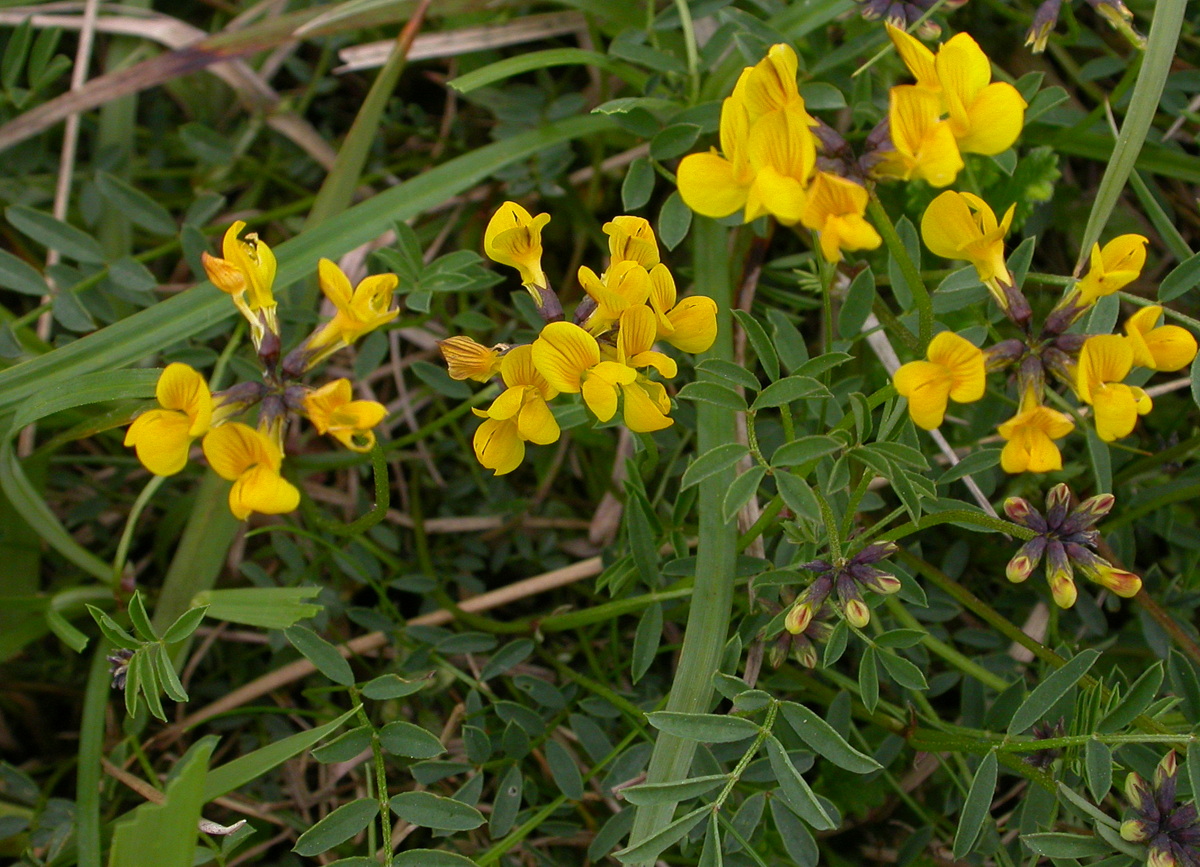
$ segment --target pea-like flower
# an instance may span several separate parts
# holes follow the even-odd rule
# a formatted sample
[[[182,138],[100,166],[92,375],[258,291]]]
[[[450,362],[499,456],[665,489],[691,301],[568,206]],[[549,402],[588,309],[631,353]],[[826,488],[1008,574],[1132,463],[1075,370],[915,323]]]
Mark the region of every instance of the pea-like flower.
[[[683,352],[695,354],[707,351],[715,340],[717,332],[717,308],[714,300],[706,296],[691,296],[677,301],[677,290],[673,277],[665,265],[660,264],[653,267],[650,272],[651,290],[648,302],[657,319],[657,330],[656,339],[664,340]]]
[[[375,401],[352,399],[351,381],[343,378],[332,381],[317,389],[307,393],[304,398],[304,408],[308,417],[320,434],[332,436],[353,451],[364,453],[371,450],[375,443],[375,435],[372,429],[386,418],[387,410],[383,405]]]
[[[1152,408],[1152,401],[1143,389],[1121,383],[1132,369],[1134,353],[1131,341],[1119,335],[1098,335],[1087,338],[1081,350],[1076,371],[1076,390],[1081,400],[1093,406],[1097,436],[1108,443],[1132,433],[1138,416],[1147,414]]]
[[[917,426],[927,430],[938,428],[943,421],[949,399],[962,403],[974,402],[983,397],[986,387],[986,365],[983,352],[964,338],[952,332],[944,331],[935,336],[928,346],[926,361],[909,362],[897,370],[894,381],[897,392],[908,399],[910,415]]]
[[[477,458],[483,466],[494,471],[496,475],[504,475],[516,469],[524,458],[526,441],[542,445],[556,442],[560,435],[560,428],[547,404],[558,393],[533,365],[532,347],[521,344],[504,355],[501,365],[501,376],[507,388],[486,411],[474,409],[475,414],[485,419],[475,433],[473,445]]]
[[[203,440],[203,450],[211,468],[221,477],[234,482],[229,495],[229,506],[236,519],[245,520],[251,513],[282,514],[295,510],[299,503],[299,490],[280,475],[283,453],[274,438],[245,424],[234,422],[210,430]]]
[[[588,408],[603,422],[611,419],[617,410],[619,385],[632,383],[637,377],[636,371],[623,363],[613,360],[602,360],[599,345],[594,337],[579,326],[566,322],[554,322],[546,325],[532,345],[532,361],[537,370],[554,390],[564,393],[581,393]]]
[[[888,120],[892,148],[883,152],[873,172],[876,176],[903,180],[920,179],[935,187],[943,187],[952,183],[964,166],[958,144],[948,123],[942,120],[941,98],[935,93],[915,85],[899,85],[890,89]]]
[[[123,445],[134,447],[139,460],[154,475],[167,476],[177,473],[185,466],[192,441],[208,432],[212,420],[214,403],[207,383],[202,375],[186,364],[172,362],[163,371],[156,386],[156,398],[161,408],[148,410],[137,417],[129,427]]]
[[[1164,309],[1153,304],[1139,310],[1127,319],[1124,329],[1133,353],[1133,364],[1158,371],[1175,372],[1189,365],[1197,354],[1197,342],[1194,336],[1185,329],[1174,325],[1156,325]]]
[[[646,268],[633,259],[626,259],[613,264],[600,278],[587,266],[580,267],[578,274],[580,285],[596,305],[586,321],[587,330],[594,335],[600,335],[618,321],[624,311],[636,306],[644,306],[651,292],[651,280]]]
[[[636,370],[652,368],[668,379],[677,375],[677,366],[674,360],[652,348],[656,335],[656,318],[650,307],[642,306],[626,311],[621,317],[617,348],[618,361]],[[644,374],[638,374],[632,382],[620,383],[623,405],[623,419],[627,427],[634,433],[647,433],[667,428],[673,423],[669,416],[670,402],[662,385],[649,379]]]
[[[448,372],[451,378],[459,381],[469,379],[481,382],[486,382],[499,372],[502,360],[501,352],[505,347],[501,345],[490,347],[483,346],[467,336],[454,336],[437,342],[439,349],[447,363]]]
[[[1027,501],[1016,496],[1005,500],[1004,509],[1011,520],[1039,534],[1023,544],[1006,568],[1006,576],[1010,582],[1019,583],[1028,579],[1044,558],[1046,578],[1056,604],[1065,609],[1072,607],[1078,597],[1073,575],[1077,569],[1090,580],[1125,598],[1135,596],[1142,586],[1140,578],[1129,571],[1117,568],[1093,551],[1101,538],[1093,526],[1111,511],[1116,499],[1110,494],[1098,494],[1072,506],[1072,493],[1066,484],[1057,484],[1047,494],[1044,514],[1039,512]]]
[[[820,559],[801,565],[799,569],[816,573],[815,581],[797,597],[785,620],[785,629],[794,634],[801,634],[806,630],[829,596],[836,589],[843,617],[856,628],[864,628],[870,622],[870,609],[863,599],[862,590],[867,589],[882,595],[889,595],[900,591],[901,583],[895,576],[878,569],[873,565],[894,554],[898,547],[891,542],[869,544],[852,556],[832,562]]]
[[[1074,286],[1080,302],[1085,307],[1095,303],[1098,299],[1112,294],[1122,289],[1138,278],[1145,264],[1147,238],[1136,234],[1125,234],[1112,239],[1102,247],[1098,243],[1094,244],[1090,256],[1088,273]]]
[[[1039,473],[1062,469],[1062,456],[1054,440],[1062,438],[1074,430],[1074,422],[1066,415],[1043,405],[1035,390],[1030,388],[1024,395],[1017,415],[998,426],[998,432],[1007,441],[1001,453],[1001,466],[1008,473],[1034,472]]]
[[[974,266],[980,279],[995,295],[1000,294],[997,300],[1006,307],[999,283],[1012,284],[1013,279],[1006,265],[1004,254],[1004,240],[1012,221],[1016,205],[1010,206],[1001,221],[997,222],[994,212],[986,202],[974,194],[945,191],[932,201],[922,217],[921,233],[926,245],[933,253],[944,258],[969,260]]]
[[[1159,762],[1151,785],[1136,773],[1130,773],[1125,782],[1125,793],[1134,814],[1121,825],[1120,834],[1127,841],[1146,844],[1148,850],[1147,867],[1200,867],[1200,819],[1195,801],[1182,804],[1177,797],[1178,766],[1176,753],[1173,749]]]
[[[609,236],[609,246],[611,259],[610,266],[623,261],[633,261],[648,271],[661,263],[655,235],[649,221],[642,217],[623,215],[614,218],[602,226],[602,231]]]
[[[367,333],[395,319],[399,314],[398,308],[392,307],[393,295],[399,281],[395,274],[370,275],[364,278],[356,287],[352,287],[348,278],[338,265],[331,260],[323,258],[318,262],[318,282],[323,293],[336,309],[334,317],[316,330],[301,348],[304,359],[303,369],[310,368],[340,349],[351,345]]]
[[[936,55],[915,38],[898,28],[888,25],[888,32],[902,59],[917,80],[917,87],[925,89],[939,96],[951,131],[961,152],[994,155],[1003,152],[1015,142],[1023,126],[1025,102],[1013,85],[1002,82],[991,83],[991,61],[968,33],[960,33],[941,45]]]
[[[214,257],[205,252],[201,254],[202,263],[210,280],[216,287],[230,296],[251,327],[252,338],[257,348],[261,346],[266,333],[280,334],[276,311],[277,305],[272,292],[277,268],[276,258],[268,245],[261,241],[254,232],[242,239],[238,237],[247,224],[243,221],[236,221],[227,229],[222,242],[222,258]]]
[[[882,242],[879,234],[864,217],[869,196],[866,189],[859,184],[828,172],[818,171],[809,190],[805,209],[801,217],[802,224],[818,233],[819,244],[823,257],[830,262],[841,262],[842,250],[876,249]]]
[[[540,289],[548,289],[548,282],[542,269],[541,262],[543,251],[541,236],[542,230],[551,219],[549,214],[540,214],[533,218],[523,206],[513,202],[505,202],[492,217],[485,230],[484,246],[487,256],[498,263],[517,269],[522,281],[540,307],[544,302]]]

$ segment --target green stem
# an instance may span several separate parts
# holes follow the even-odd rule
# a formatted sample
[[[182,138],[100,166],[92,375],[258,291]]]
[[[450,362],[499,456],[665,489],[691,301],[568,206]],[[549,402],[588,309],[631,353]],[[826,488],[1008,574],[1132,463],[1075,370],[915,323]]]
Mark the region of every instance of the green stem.
[[[732,607],[737,534],[735,525],[722,519],[721,502],[735,476],[732,467],[701,482],[699,494],[699,535],[694,593],[678,664],[666,710],[693,713],[707,711],[712,694],[712,678],[718,668],[728,631]],[[725,230],[710,219],[696,218],[693,230],[696,292],[715,298],[718,309],[718,337],[707,357],[732,361],[731,305],[732,287]],[[669,783],[686,778],[697,744],[661,731],[657,736],[647,775],[647,783]],[[736,441],[735,412],[704,402],[698,408],[698,453],[702,454],[720,444]],[[637,808],[629,845],[637,846],[671,820],[677,802],[669,802]]]
[[[700,78],[697,42],[688,0],[675,0],[675,5],[680,17],[681,29],[684,40],[688,71],[689,85],[689,104],[695,105],[699,98]]]
[[[107,656],[112,646],[101,637],[96,646],[86,686],[80,729],[76,783],[76,846],[78,867],[101,867],[102,859],[100,808],[101,763],[105,728],[105,714],[110,686]]]
[[[119,588],[124,570],[128,551],[132,538],[133,531],[142,512],[152,496],[165,481],[167,476],[155,476],[146,485],[136,499],[131,508],[124,527],[113,562],[113,571],[112,584],[114,591]]]
[[[895,541],[930,527],[946,523],[966,523],[1019,538],[1027,542],[1037,534],[1033,531],[1020,525],[984,514],[964,509],[965,510],[950,510],[933,515],[927,515],[917,522],[909,522],[879,536],[880,541]]]
[[[931,299],[920,273],[912,261],[891,220],[873,190],[867,207],[871,218],[909,287],[918,310],[918,338],[922,352],[932,338],[933,324],[933,312]]]
[[[893,615],[907,627],[925,632],[921,642],[925,647],[965,674],[973,677],[986,686],[998,692],[1003,692],[1010,684],[1002,678],[992,673],[951,646],[931,635],[919,621],[908,612],[896,597],[886,597],[885,603]]]

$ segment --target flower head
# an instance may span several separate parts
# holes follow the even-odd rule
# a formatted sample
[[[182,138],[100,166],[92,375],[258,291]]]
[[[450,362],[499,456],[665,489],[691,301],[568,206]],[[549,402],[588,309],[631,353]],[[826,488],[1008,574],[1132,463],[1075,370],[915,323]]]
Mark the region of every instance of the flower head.
[[[549,214],[540,214],[534,218],[520,205],[513,202],[505,202],[492,217],[485,231],[484,246],[487,256],[497,263],[515,268],[520,274],[523,285],[527,287],[540,307],[543,303],[541,293],[535,290],[548,288],[548,283],[541,266],[542,248],[541,231],[550,220]]]
[[[862,590],[870,590],[884,596],[900,591],[900,581],[894,576],[873,566],[896,552],[897,546],[891,542],[868,544],[855,555],[834,562],[818,559],[802,565],[800,569],[816,573],[816,579],[797,598],[785,620],[785,629],[794,634],[804,633],[835,588],[841,605],[841,613],[852,626],[863,629],[870,621],[870,610],[863,599]]]
[[[585,403],[601,422],[608,421],[617,412],[619,386],[632,383],[637,377],[637,371],[623,363],[601,358],[600,348],[595,338],[579,326],[565,321],[546,324],[531,349],[533,365],[554,390],[565,393],[581,393]]]
[[[1066,415],[1043,405],[1037,397],[1035,390],[1029,390],[1023,398],[1019,413],[1012,418],[998,426],[998,432],[1007,441],[1001,453],[1001,466],[1007,473],[1044,472],[1063,469],[1061,454],[1054,440],[1064,437],[1074,429],[1074,422]]]
[[[809,191],[805,209],[801,217],[803,225],[817,232],[822,254],[828,262],[840,262],[842,250],[874,249],[882,243],[879,234],[864,218],[869,196],[864,187],[842,177],[818,170]]]
[[[454,336],[437,342],[439,349],[447,363],[448,372],[452,379],[461,380],[470,379],[481,382],[486,382],[499,372],[502,361],[501,351],[503,346],[486,347],[465,336]]]
[[[1200,822],[1195,801],[1184,804],[1177,799],[1177,785],[1178,765],[1176,754],[1172,749],[1160,762],[1155,772],[1153,783],[1149,784],[1136,773],[1130,773],[1125,782],[1125,793],[1132,809],[1132,816],[1121,825],[1120,834],[1126,841],[1146,844],[1148,849],[1147,867],[1198,867],[1200,861]]]
[[[894,377],[897,392],[908,399],[910,415],[916,425],[926,430],[931,430],[940,426],[944,418],[949,398],[961,403],[973,402],[982,398],[986,387],[986,367],[984,353],[964,338],[947,330],[935,336],[927,350],[927,360],[910,362],[898,369]]]
[[[367,333],[396,318],[400,310],[391,306],[392,298],[399,281],[395,274],[368,275],[353,289],[348,278],[338,265],[331,260],[322,257],[318,264],[318,281],[323,293],[336,309],[333,319],[321,326],[308,341],[305,350],[307,367],[311,367],[339,349],[351,345]]]
[[[243,221],[235,221],[228,229],[222,240],[222,258],[213,257],[206,252],[202,253],[201,259],[209,279],[218,289],[229,294],[250,325],[256,348],[260,345],[266,332],[278,335],[279,329],[276,313],[277,306],[272,290],[277,268],[276,258],[270,248],[253,233],[246,235],[244,239],[238,237],[247,224]]]
[[[343,378],[328,383],[321,387],[306,394],[304,398],[304,409],[310,420],[321,435],[330,434],[352,451],[369,452],[376,442],[373,430],[387,415],[387,409],[379,402],[364,400],[352,400],[352,391],[350,381]]]
[[[921,233],[927,247],[938,256],[949,259],[966,259],[974,265],[981,281],[989,288],[1002,306],[1008,307],[999,284],[1013,285],[1013,279],[1007,268],[1004,255],[1004,238],[1012,222],[1015,206],[1010,206],[1001,221],[997,222],[994,212],[986,202],[973,194],[948,191],[939,195],[927,208],[922,218]]]
[[[580,285],[595,303],[596,307],[586,320],[587,330],[597,336],[609,329],[620,317],[624,311],[637,306],[644,306],[651,292],[651,280],[646,268],[631,258],[615,262],[600,278],[587,266],[580,267],[578,274]]]
[[[656,317],[657,323],[656,339],[664,340],[683,352],[696,354],[707,351],[715,340],[717,332],[717,310],[715,300],[706,296],[690,296],[677,302],[676,286],[672,275],[665,265],[660,264],[653,267],[649,273],[651,288],[648,302]]]
[[[281,448],[270,435],[240,423],[230,423],[211,430],[203,439],[203,449],[210,466],[220,477],[235,482],[229,494],[229,506],[235,517],[244,521],[251,513],[280,514],[292,511],[299,505],[299,491],[280,475],[282,456]]]
[[[1102,247],[1097,243],[1093,245],[1088,273],[1074,286],[1081,304],[1086,307],[1128,285],[1138,278],[1145,263],[1147,238],[1136,234],[1125,234],[1111,240]]]
[[[1081,400],[1093,406],[1097,435],[1107,443],[1126,436],[1133,430],[1138,416],[1147,414],[1152,408],[1152,400],[1141,388],[1128,386],[1121,382],[1132,368],[1134,352],[1131,341],[1119,335],[1098,335],[1087,338],[1081,350],[1077,367],[1075,386]]]
[[[485,419],[474,435],[473,446],[480,464],[500,475],[507,474],[518,467],[524,456],[526,441],[544,445],[557,441],[561,430],[547,404],[558,393],[534,367],[531,346],[521,345],[513,348],[504,356],[501,367],[501,376],[507,388],[486,411],[474,410],[475,414]]]
[[[953,182],[964,165],[959,148],[949,124],[942,120],[941,98],[936,93],[915,85],[901,85],[892,88],[889,94],[888,128],[893,149],[883,151],[880,161],[873,171],[876,176],[904,180],[917,179],[924,180],[934,187],[944,187]]]
[[[214,404],[208,385],[203,376],[186,364],[172,363],[163,370],[156,386],[156,397],[161,409],[152,409],[139,415],[128,428],[123,444],[135,447],[139,461],[155,475],[168,476],[177,473],[185,466],[192,441],[208,432],[212,420]]]
[[[618,216],[602,226],[603,232],[609,236],[609,245],[611,260],[610,266],[623,261],[633,261],[648,271],[660,264],[659,250],[653,230],[649,222],[645,218],[633,216]]]
[[[1156,304],[1140,309],[1128,318],[1124,327],[1126,335],[1133,353],[1133,361],[1135,365],[1159,371],[1171,372],[1180,370],[1189,365],[1197,354],[1197,341],[1191,333],[1179,326],[1169,325],[1155,326],[1164,309]]]
[[[1007,566],[1006,577],[1015,584],[1027,580],[1044,557],[1047,580],[1056,603],[1063,608],[1070,608],[1078,597],[1073,575],[1076,568],[1092,581],[1125,598],[1135,596],[1141,587],[1141,580],[1134,574],[1114,566],[1093,552],[1100,538],[1093,526],[1111,511],[1116,499],[1110,494],[1098,494],[1072,506],[1072,493],[1066,484],[1057,484],[1047,493],[1045,512],[1039,512],[1023,498],[1012,497],[1005,501],[1004,510],[1011,520],[1036,532],[1036,536],[1025,542]]]

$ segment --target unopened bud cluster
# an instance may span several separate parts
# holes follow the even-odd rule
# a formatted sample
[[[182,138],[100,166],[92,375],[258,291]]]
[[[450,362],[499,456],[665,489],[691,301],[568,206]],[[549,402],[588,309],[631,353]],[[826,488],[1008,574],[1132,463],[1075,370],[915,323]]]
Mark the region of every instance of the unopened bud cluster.
[[[899,550],[894,543],[875,543],[866,546],[849,558],[840,558],[832,562],[820,558],[798,566],[800,570],[815,573],[815,579],[798,597],[787,614],[785,626],[790,633],[797,635],[805,632],[815,618],[819,617],[830,596],[836,591],[839,613],[854,627],[863,629],[870,621],[870,609],[863,598],[863,591],[868,590],[885,596],[898,592],[901,587],[900,581],[893,575],[873,566]]]

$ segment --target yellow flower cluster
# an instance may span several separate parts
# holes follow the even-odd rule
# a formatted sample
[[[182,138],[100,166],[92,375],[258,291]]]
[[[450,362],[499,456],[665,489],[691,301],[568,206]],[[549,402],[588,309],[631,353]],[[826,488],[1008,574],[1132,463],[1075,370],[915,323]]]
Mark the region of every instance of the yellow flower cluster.
[[[475,433],[472,446],[480,463],[500,476],[513,471],[523,461],[526,442],[543,445],[557,441],[562,431],[548,404],[560,394],[578,394],[599,422],[608,422],[621,407],[625,425],[633,432],[646,433],[670,427],[670,400],[662,383],[648,377],[650,369],[668,379],[677,375],[676,361],[653,348],[659,339],[689,353],[704,352],[716,337],[716,304],[709,298],[698,295],[678,300],[674,277],[660,259],[656,239],[648,222],[641,217],[619,216],[602,227],[609,240],[610,265],[600,276],[584,265],[577,276],[588,297],[576,310],[575,321],[548,321],[532,344],[485,347],[466,337],[454,336],[439,343],[452,379],[486,382],[499,374],[505,389],[487,409],[473,411],[484,420]],[[518,204],[508,202],[494,215],[485,234],[485,251],[492,260],[518,269],[524,285],[536,287],[543,314],[559,307],[542,269],[541,230],[550,219],[545,213],[534,217]]]
[[[796,83],[797,57],[790,45],[778,44],[756,65],[745,69],[721,110],[719,133],[721,151],[688,155],[678,164],[677,181],[680,195],[694,212],[719,219],[741,211],[746,223],[769,213],[785,225],[800,224],[817,233],[821,253],[829,262],[841,261],[843,250],[875,249],[882,242],[877,232],[864,218],[869,193],[861,184],[817,167],[818,141],[811,130],[818,122],[808,114]]]
[[[962,154],[998,155],[1013,145],[1023,126],[1026,103],[1013,86],[1002,82],[991,82],[990,60],[970,35],[962,32],[940,46],[936,54],[903,30],[887,24],[889,36],[916,83],[890,88],[888,119],[893,150],[885,154],[874,170],[877,176],[907,180],[919,177],[937,188],[951,184],[964,166]]]
[[[376,442],[373,428],[387,416],[385,406],[373,401],[353,400],[350,380],[338,379],[314,390],[298,381],[299,376],[328,355],[399,315],[390,305],[398,280],[393,274],[368,277],[354,290],[337,264],[322,258],[318,271],[321,288],[336,310],[333,319],[320,326],[279,364],[279,328],[272,291],[276,268],[273,251],[254,235],[238,238],[246,224],[235,222],[223,239],[223,259],[203,254],[204,267],[215,286],[230,295],[251,326],[251,333],[264,369],[263,382],[243,382],[215,395],[202,375],[186,364],[172,363],[163,370],[156,387],[157,408],[142,413],[130,424],[124,443],[134,448],[140,462],[154,475],[170,476],[184,469],[194,440],[201,438],[204,456],[218,476],[233,482],[228,502],[233,515],[242,521],[253,513],[280,514],[292,511],[299,505],[299,490],[281,475],[284,442],[289,413],[307,417],[320,434],[329,434],[354,451],[368,452]],[[255,427],[233,420],[261,402],[260,416]]]
[[[1198,353],[1195,336],[1179,326],[1157,324],[1164,310],[1158,306],[1145,306],[1126,321],[1123,334],[1080,336],[1064,334],[1067,327],[1100,298],[1111,294],[1137,279],[1145,261],[1145,237],[1126,234],[1092,250],[1090,269],[1048,316],[1036,340],[1024,322],[1025,340],[1008,340],[986,352],[948,331],[936,336],[927,349],[926,360],[905,363],[893,376],[897,392],[908,399],[910,415],[916,425],[927,430],[941,426],[949,400],[968,403],[984,396],[986,370],[1018,362],[1019,412],[997,428],[1006,442],[1000,462],[1006,472],[1044,472],[1062,469],[1062,456],[1055,442],[1070,433],[1076,425],[1068,415],[1044,405],[1045,374],[1054,375],[1074,392],[1080,402],[1091,406],[1097,435],[1108,443],[1132,433],[1138,417],[1149,412],[1153,402],[1142,388],[1123,383],[1135,365],[1157,371],[1176,371],[1188,366]],[[999,223],[988,204],[972,194],[944,192],[931,203],[922,220],[922,236],[928,248],[944,258],[968,260],[1010,314],[1015,288],[1004,257],[1003,238],[1011,219],[1012,208]]]

